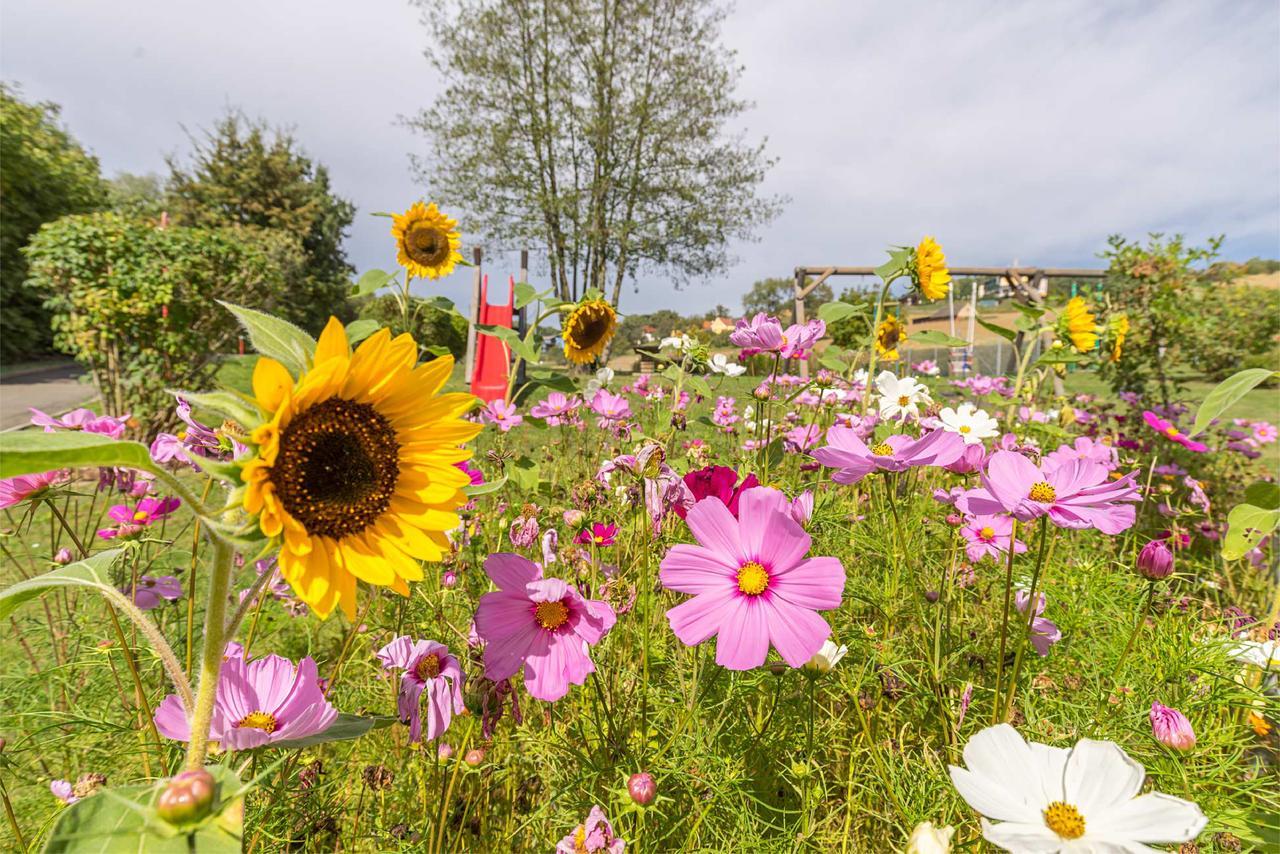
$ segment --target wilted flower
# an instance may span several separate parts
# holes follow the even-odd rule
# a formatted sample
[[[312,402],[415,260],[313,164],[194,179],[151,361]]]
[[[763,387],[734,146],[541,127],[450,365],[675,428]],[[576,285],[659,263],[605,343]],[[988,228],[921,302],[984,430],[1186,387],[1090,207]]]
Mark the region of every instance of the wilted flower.
[[[597,804],[591,810],[586,820],[557,844],[554,854],[596,854],[601,851],[607,854],[622,854],[625,848],[625,842],[614,835],[614,831],[601,808]]]
[[[410,743],[422,741],[422,698],[425,693],[427,708],[426,739],[431,740],[437,738],[447,730],[454,714],[462,712],[464,708],[462,694],[465,677],[457,658],[449,654],[447,646],[428,640],[415,640],[407,636],[399,636],[378,651],[377,657],[387,670],[400,669],[401,673],[398,697],[398,713],[401,721],[410,725]]]

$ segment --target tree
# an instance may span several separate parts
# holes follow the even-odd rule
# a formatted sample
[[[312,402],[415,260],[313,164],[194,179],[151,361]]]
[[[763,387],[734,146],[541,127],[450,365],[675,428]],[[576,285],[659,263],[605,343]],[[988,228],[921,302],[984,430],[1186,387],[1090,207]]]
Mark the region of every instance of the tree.
[[[193,138],[192,164],[186,168],[174,158],[169,158],[168,207],[177,224],[204,227],[236,225],[273,229],[293,237],[300,245],[306,261],[297,276],[286,284],[286,298],[279,302],[283,316],[316,333],[332,314],[350,316],[347,300],[352,270],[341,244],[354,216],[354,204],[332,193],[328,171],[301,151],[291,134],[231,111],[199,139]]]
[[[776,316],[789,323],[793,318],[795,302],[794,279],[786,278],[769,278],[756,281],[743,299],[744,313],[749,316],[761,312]],[[809,293],[804,300],[806,318],[810,319],[816,316],[817,307],[833,300],[833,292],[829,282],[824,282]]]
[[[691,278],[727,269],[729,240],[748,237],[777,214],[779,200],[756,195],[770,161],[760,144],[749,144],[728,129],[749,105],[733,96],[739,70],[718,38],[725,12],[709,0],[464,0],[445,13],[436,2],[417,0],[431,38],[427,53],[447,85],[435,104],[407,122],[427,136],[430,154],[413,160],[418,177],[436,196],[463,209],[465,226],[502,245],[544,245],[557,294],[574,300],[590,288],[600,289],[617,305],[624,280],[643,270],[666,273],[679,287]]]
[[[48,311],[41,304],[41,298],[25,286],[27,263],[22,251],[33,233],[43,224],[67,214],[93,210],[105,203],[106,193],[97,159],[87,153],[59,123],[59,106],[49,103],[30,104],[21,100],[14,89],[0,83],[0,219],[0,358],[6,360],[48,352],[52,345]]]

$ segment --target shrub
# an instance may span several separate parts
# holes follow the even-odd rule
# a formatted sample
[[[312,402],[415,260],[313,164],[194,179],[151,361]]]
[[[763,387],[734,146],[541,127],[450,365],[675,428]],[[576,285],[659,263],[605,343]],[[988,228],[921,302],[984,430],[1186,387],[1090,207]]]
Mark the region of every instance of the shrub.
[[[440,310],[416,299],[412,301],[410,308],[412,328],[406,329],[400,307],[394,296],[386,295],[366,300],[359,308],[359,317],[376,321],[380,325],[390,327],[394,334],[409,332],[420,347],[420,358],[425,361],[435,358],[436,354],[427,348],[444,346],[455,358],[460,359],[465,355],[467,334],[467,322],[461,315]]]
[[[113,213],[68,216],[41,227],[25,251],[30,267],[29,285],[44,298],[44,306],[51,311],[55,345],[88,368],[107,411],[116,414],[132,412],[140,435],[152,435],[172,421],[173,401],[167,389],[202,388],[211,382],[220,354],[230,352],[238,335],[236,321],[214,301],[221,300],[265,308],[302,258],[295,242],[283,235],[249,227],[209,229],[164,227]]]

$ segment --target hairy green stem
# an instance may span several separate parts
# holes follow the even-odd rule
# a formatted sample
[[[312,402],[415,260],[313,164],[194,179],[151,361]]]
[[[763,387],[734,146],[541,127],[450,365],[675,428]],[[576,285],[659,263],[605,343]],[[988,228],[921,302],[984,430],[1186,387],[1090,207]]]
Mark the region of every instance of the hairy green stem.
[[[1156,585],[1155,581],[1149,581],[1143,606],[1140,610],[1136,621],[1120,657],[1111,675],[1112,681],[1119,675],[1126,660],[1132,649],[1137,637],[1140,633],[1150,609],[1153,599]]]
[[[215,538],[213,566],[211,571],[202,644],[200,678],[191,721],[191,735],[186,761],[186,770],[198,770],[203,766],[208,749],[209,735],[215,704],[217,686],[225,645],[224,628],[234,552],[229,544]]]
[[[888,278],[885,282],[877,299],[871,332],[871,340],[869,348],[867,378],[864,387],[860,415],[865,416],[869,407],[871,390],[874,380],[874,375],[878,359],[876,340],[878,328],[883,318],[883,307],[891,285],[899,276],[894,275]]]

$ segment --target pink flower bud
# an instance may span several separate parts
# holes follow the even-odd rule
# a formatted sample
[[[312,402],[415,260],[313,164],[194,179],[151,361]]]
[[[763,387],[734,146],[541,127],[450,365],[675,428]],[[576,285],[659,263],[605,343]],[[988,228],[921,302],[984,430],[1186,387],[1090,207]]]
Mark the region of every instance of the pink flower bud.
[[[451,570],[443,572],[441,579],[441,585],[445,588],[453,588],[457,583],[457,576],[455,572]]]
[[[1154,737],[1163,744],[1175,750],[1185,751],[1194,748],[1196,741],[1196,736],[1189,721],[1184,714],[1177,710],[1153,701],[1150,713],[1150,720]]]
[[[175,825],[184,825],[197,822],[209,814],[212,809],[216,793],[217,783],[211,773],[204,769],[183,772],[171,778],[164,790],[156,801],[156,811],[165,821]]]
[[[1166,578],[1173,573],[1174,561],[1173,555],[1165,541],[1157,539],[1149,541],[1142,549],[1139,554],[1136,568],[1138,573],[1149,580],[1158,580]]]
[[[60,565],[66,565],[72,562],[73,556],[69,548],[63,547],[54,555],[53,562]]]
[[[629,796],[634,803],[640,806],[647,806],[652,803],[656,796],[656,784],[651,775],[644,772],[631,775],[627,785]]]
[[[948,525],[954,527],[960,526],[963,522],[963,517],[957,513],[947,514],[945,521]]]
[[[565,523],[569,528],[574,529],[579,528],[585,519],[585,515],[583,511],[576,509],[564,510],[563,519]]]
[[[466,753],[464,757],[466,764],[472,767],[477,767],[482,764],[485,758],[485,751],[480,748],[473,748]]]
[[[438,757],[441,762],[448,761],[454,754],[454,749],[449,743],[441,742],[438,747]]]

